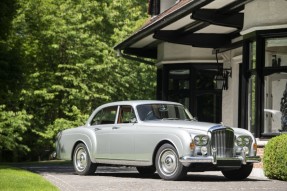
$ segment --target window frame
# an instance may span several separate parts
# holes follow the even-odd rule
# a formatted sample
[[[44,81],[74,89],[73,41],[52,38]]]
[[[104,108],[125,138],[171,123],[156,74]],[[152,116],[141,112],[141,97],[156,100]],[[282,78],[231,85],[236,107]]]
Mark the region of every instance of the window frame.
[[[249,81],[250,77],[254,75],[256,76],[255,93],[255,130],[253,133],[255,137],[265,138],[273,137],[278,135],[281,133],[264,133],[264,104],[265,76],[278,72],[287,72],[287,66],[273,67],[265,66],[265,43],[267,39],[276,38],[287,37],[286,29],[278,29],[274,30],[268,30],[256,31],[250,34],[244,35],[243,50],[243,64],[242,73],[240,77],[241,81],[240,96],[241,107],[241,111],[239,115],[240,123],[240,128],[248,129],[248,122],[249,118],[248,113],[248,95]],[[256,41],[256,66],[250,69],[250,43]]]

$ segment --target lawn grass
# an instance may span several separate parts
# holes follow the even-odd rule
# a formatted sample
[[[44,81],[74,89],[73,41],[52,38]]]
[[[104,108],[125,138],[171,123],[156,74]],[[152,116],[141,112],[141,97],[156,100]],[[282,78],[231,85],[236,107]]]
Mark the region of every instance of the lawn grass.
[[[9,166],[6,166],[0,165],[0,190],[7,191],[16,191],[14,190],[21,191],[40,191],[38,190],[45,191],[58,191],[59,189],[46,180],[40,175],[21,169]]]

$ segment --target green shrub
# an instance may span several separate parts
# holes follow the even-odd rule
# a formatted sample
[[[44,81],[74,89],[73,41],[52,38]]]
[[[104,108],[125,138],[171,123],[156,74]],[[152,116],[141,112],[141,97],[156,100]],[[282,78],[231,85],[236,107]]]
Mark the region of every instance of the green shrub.
[[[263,165],[265,176],[266,176],[271,179],[274,179],[283,180],[287,181],[287,134],[285,134],[275,137],[270,140],[269,141],[265,147],[263,161]]]

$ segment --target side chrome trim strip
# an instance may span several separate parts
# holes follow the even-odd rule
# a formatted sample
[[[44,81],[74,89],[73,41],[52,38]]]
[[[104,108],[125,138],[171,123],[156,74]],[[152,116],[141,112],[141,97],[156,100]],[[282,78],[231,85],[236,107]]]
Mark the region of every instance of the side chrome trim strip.
[[[134,160],[116,160],[112,159],[114,160],[108,159],[96,159],[96,163],[105,164],[117,165],[130,166],[151,166],[152,164],[152,162],[150,161]]]

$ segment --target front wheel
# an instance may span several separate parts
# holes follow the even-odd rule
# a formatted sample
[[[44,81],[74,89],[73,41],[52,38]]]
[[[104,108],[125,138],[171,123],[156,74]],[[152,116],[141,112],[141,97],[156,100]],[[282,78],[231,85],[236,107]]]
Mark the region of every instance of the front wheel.
[[[86,145],[82,143],[79,143],[74,150],[73,157],[73,164],[76,174],[81,175],[90,175],[95,173],[97,166],[96,164],[91,162],[90,158]]]
[[[248,177],[252,171],[253,167],[253,163],[251,164],[244,165],[240,168],[235,170],[226,170],[222,171],[222,174],[227,178],[231,180],[242,180]]]
[[[176,149],[170,144],[165,144],[161,146],[157,152],[156,156],[156,160],[155,162],[157,171],[160,177],[165,180],[179,180],[186,176],[187,172],[187,167],[183,166],[179,161],[179,158]]]

